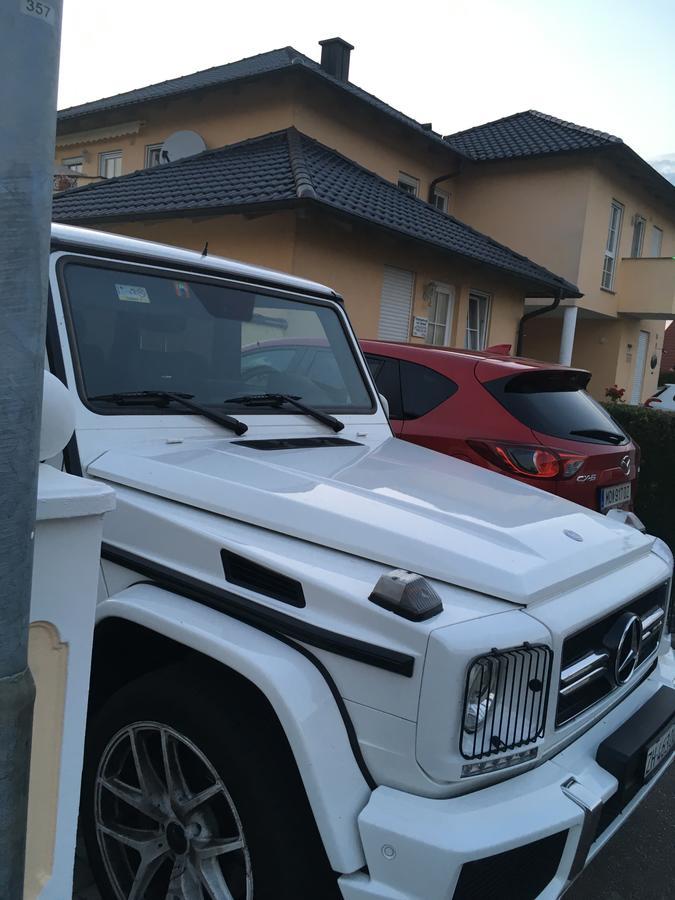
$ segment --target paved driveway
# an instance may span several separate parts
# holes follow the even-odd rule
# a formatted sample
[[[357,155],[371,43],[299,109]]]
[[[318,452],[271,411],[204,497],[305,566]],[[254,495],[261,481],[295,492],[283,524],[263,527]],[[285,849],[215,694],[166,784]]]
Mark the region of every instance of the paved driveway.
[[[565,900],[651,900],[675,900],[675,762],[645,800],[603,849],[565,895]]]

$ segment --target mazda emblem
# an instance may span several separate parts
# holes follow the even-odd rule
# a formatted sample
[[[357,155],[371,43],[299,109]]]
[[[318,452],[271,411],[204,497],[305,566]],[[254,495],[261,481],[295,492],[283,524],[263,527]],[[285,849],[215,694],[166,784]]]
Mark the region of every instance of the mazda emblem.
[[[631,472],[631,459],[629,455],[625,455],[620,461],[619,465],[621,469],[626,476],[629,476]]]
[[[627,612],[617,620],[605,637],[603,642],[610,655],[611,669],[614,681],[618,685],[626,684],[634,672],[638,662],[642,638],[642,624],[640,618],[634,614]]]

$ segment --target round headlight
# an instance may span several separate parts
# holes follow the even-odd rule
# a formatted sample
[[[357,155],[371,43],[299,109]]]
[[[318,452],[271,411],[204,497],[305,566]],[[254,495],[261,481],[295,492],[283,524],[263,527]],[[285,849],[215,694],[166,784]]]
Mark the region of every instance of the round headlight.
[[[485,660],[478,660],[471,668],[469,673],[464,718],[464,730],[471,734],[475,733],[485,719],[495,697],[497,677],[497,669]]]

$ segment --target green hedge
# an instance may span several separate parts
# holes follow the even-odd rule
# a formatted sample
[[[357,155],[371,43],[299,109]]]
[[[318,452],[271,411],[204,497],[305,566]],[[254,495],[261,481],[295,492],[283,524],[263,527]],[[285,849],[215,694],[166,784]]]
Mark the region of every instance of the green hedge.
[[[606,403],[605,408],[641,448],[641,470],[639,476],[635,510],[646,526],[649,533],[656,535],[668,543],[671,548],[675,548],[675,413],[651,410],[643,406],[633,406],[620,403]]]
[[[671,384],[675,383],[675,371],[670,371],[665,373],[661,373],[659,379],[659,384]]]

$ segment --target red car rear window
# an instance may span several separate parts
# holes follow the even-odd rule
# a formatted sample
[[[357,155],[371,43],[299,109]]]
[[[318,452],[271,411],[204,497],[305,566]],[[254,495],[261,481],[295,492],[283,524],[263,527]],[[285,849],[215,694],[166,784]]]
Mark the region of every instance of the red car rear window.
[[[627,442],[628,438],[616,421],[584,390],[590,377],[587,373],[574,371],[566,372],[540,370],[505,377],[487,382],[483,385],[515,418],[534,431],[547,435],[573,441],[619,445]]]

